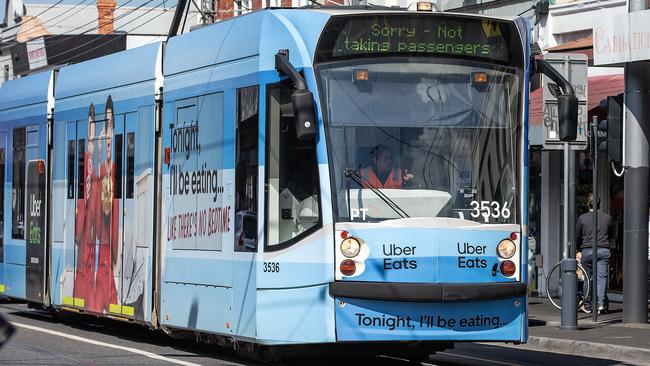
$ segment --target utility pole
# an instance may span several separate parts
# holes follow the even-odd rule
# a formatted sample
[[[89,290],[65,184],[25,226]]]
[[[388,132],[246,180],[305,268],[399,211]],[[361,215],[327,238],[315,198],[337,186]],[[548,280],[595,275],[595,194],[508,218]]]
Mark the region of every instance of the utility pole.
[[[648,185],[650,184],[649,165],[650,103],[650,75],[647,71],[648,62],[639,61],[625,63],[625,109],[624,158],[626,169],[624,187],[624,279],[623,287],[624,295],[623,323],[648,323],[647,297],[648,219]],[[629,13],[647,9],[646,0],[629,0]]]

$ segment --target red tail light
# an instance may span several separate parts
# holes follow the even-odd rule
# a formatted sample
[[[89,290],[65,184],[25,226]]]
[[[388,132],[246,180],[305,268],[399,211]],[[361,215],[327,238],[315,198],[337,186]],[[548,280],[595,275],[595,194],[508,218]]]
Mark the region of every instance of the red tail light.
[[[346,276],[350,276],[354,274],[356,271],[356,265],[354,261],[349,259],[347,259],[340,263],[340,270],[342,274]]]
[[[344,239],[348,238],[349,234],[349,232],[347,231],[343,231],[340,233],[340,237],[343,239]]]
[[[512,232],[510,235],[510,240],[517,240],[518,235],[517,234],[516,232]]]
[[[500,269],[501,272],[504,276],[508,277],[514,275],[516,271],[516,267],[515,263],[509,260],[504,260],[506,261],[501,262]]]

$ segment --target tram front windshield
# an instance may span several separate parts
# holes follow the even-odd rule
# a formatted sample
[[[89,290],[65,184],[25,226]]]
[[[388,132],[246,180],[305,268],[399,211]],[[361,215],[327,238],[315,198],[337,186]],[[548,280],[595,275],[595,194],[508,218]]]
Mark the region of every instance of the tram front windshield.
[[[479,223],[515,223],[519,222],[518,203],[521,127],[521,72],[516,68],[479,61],[439,57],[375,57],[321,64],[317,69],[327,129],[336,214],[339,221],[378,221],[408,217],[428,218],[441,217],[469,220]]]

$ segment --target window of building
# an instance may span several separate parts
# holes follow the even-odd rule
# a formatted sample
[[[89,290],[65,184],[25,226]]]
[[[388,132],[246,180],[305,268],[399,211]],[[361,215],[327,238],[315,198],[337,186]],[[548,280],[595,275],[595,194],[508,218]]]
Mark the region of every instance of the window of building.
[[[276,85],[269,88],[267,98],[267,128],[266,175],[267,243],[266,251],[278,250],[291,245],[321,226],[319,179],[315,140],[298,140],[296,136],[291,98],[291,88],[283,85]]]
[[[25,187],[25,154],[26,132],[25,128],[18,128],[13,131],[13,160],[12,183],[12,238],[17,239],[24,239]]]
[[[266,0],[266,7],[282,7],[282,0]]]
[[[306,6],[310,4],[310,1],[308,0],[292,0],[291,5],[292,3],[292,7],[301,7]]]

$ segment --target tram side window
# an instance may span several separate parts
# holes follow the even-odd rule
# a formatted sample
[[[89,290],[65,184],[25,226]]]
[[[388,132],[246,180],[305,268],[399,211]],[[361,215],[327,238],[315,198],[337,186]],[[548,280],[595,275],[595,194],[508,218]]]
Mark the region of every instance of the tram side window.
[[[258,205],[257,201],[258,181],[259,99],[259,86],[237,89],[237,112],[236,143],[235,220],[235,251],[255,251],[257,247],[257,219]]]
[[[134,198],[134,180],[135,150],[135,133],[131,132],[127,134],[127,160],[126,193],[126,198]]]
[[[123,134],[115,134],[115,165],[114,188],[113,192],[115,199],[122,199],[122,186],[123,160]]]
[[[67,199],[74,199],[74,180],[75,158],[75,140],[68,140],[68,149],[67,172]]]
[[[277,250],[290,245],[320,226],[320,194],[319,179],[315,140],[297,140],[294,123],[293,108],[291,102],[291,88],[284,85],[276,85],[269,88],[267,106],[266,196],[267,208],[267,250]]]
[[[26,132],[25,128],[20,128],[13,131],[13,160],[12,183],[12,238],[17,239],[24,239],[24,221],[25,199],[25,152]]]
[[[85,170],[85,164],[84,160],[85,156],[85,139],[79,139],[78,146],[78,178],[79,176],[78,183],[78,199],[84,199],[85,195],[85,181],[86,177]]]
[[[4,252],[3,248],[4,242],[4,205],[5,183],[5,148],[0,149],[0,262],[3,262],[3,258]]]

